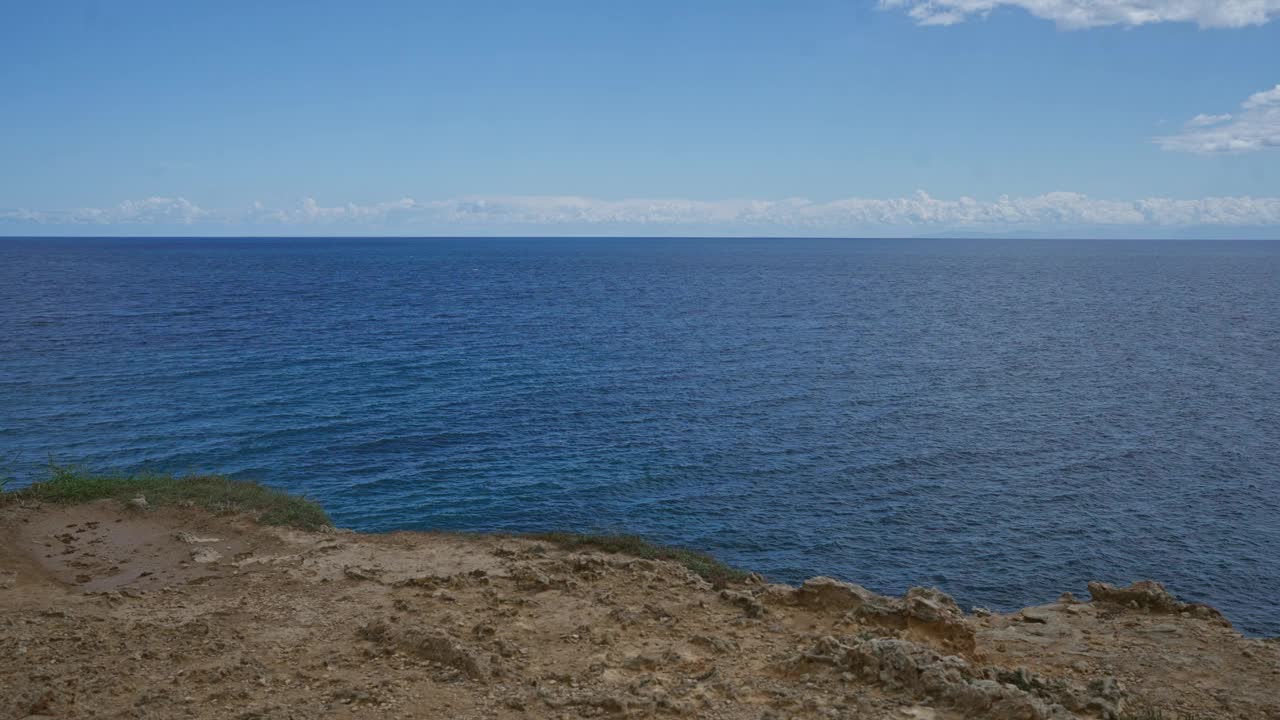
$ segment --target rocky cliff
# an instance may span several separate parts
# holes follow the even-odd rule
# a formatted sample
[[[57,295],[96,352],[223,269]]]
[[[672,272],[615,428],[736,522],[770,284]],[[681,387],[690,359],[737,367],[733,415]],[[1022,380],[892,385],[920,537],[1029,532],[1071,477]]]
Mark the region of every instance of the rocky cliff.
[[[1086,600],[1065,594],[1056,602],[1007,615],[964,611],[942,592],[917,588],[896,599],[825,577],[792,588],[752,576],[717,588],[682,565],[517,538],[411,533],[364,535],[338,531],[312,532],[266,527],[244,516],[221,516],[192,507],[134,507],[105,501],[74,505],[12,503],[0,508],[0,717],[115,718],[565,718],[598,717],[954,719],[1135,718],[1280,718],[1280,644],[1242,637],[1213,609],[1179,602],[1153,582],[1122,589],[1092,584]]]

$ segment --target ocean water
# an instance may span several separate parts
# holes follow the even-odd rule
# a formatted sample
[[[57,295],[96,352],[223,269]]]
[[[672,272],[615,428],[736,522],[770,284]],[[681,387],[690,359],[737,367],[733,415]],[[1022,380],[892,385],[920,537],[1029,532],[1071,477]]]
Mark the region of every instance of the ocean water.
[[[103,469],[227,472],[316,497],[342,526],[372,531],[406,528],[519,531],[551,529],[626,532],[696,548],[785,582],[825,573],[895,594],[914,584],[937,585],[965,604],[1010,609],[1083,589],[1087,580],[1160,579],[1185,598],[1212,603],[1249,633],[1280,634],[1280,242],[591,239],[344,240],[0,239],[0,453],[21,483],[42,478],[49,459]]]

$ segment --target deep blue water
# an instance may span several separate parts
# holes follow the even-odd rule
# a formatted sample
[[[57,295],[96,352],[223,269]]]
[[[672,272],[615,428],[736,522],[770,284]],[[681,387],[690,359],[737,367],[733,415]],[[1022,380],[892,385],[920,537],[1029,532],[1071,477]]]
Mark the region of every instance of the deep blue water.
[[[1092,580],[1162,579],[1183,597],[1211,602],[1247,631],[1280,636],[1280,242],[1197,242],[721,240],[0,240],[0,450],[22,482],[41,478],[49,458],[101,469],[214,470],[257,479],[319,498],[341,525],[366,530],[401,528],[624,531],[701,549],[783,581],[828,573],[896,594],[911,584],[937,584],[964,603],[1006,608],[1047,601]]]

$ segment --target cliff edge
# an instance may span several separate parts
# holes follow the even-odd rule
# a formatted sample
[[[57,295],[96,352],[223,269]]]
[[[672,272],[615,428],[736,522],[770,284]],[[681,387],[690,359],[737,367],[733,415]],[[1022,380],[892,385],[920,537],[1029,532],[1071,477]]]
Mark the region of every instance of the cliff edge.
[[[1122,588],[1093,584],[1088,602],[1065,595],[1057,602],[1011,614],[965,613],[944,593],[920,588],[894,599],[830,578],[814,578],[798,588],[768,583],[757,576],[713,584],[684,565],[525,538],[419,533],[374,535],[268,526],[243,515],[218,514],[195,506],[148,504],[143,496],[125,504],[114,500],[59,504],[24,499],[0,505],[0,717],[113,718],[565,718],[596,717],[951,719],[968,718],[1280,718],[1280,643],[1242,637],[1212,608],[1180,603],[1154,582]]]

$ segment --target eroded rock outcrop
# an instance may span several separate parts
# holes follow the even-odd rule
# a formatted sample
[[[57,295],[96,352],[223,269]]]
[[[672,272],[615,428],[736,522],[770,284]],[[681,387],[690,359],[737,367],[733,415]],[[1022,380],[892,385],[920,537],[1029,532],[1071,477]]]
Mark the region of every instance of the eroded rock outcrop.
[[[974,631],[966,621],[964,613],[950,596],[934,588],[912,588],[901,598],[882,596],[856,584],[839,581],[828,577],[817,577],[809,580],[788,593],[772,593],[769,597],[813,610],[842,612],[849,619],[855,622],[904,631],[912,637],[954,652],[969,653],[975,649]]]
[[[463,643],[444,632],[412,628],[399,628],[382,621],[374,621],[358,629],[358,637],[383,647],[400,651],[428,661],[452,668],[473,680],[485,680],[492,674],[489,665],[478,653],[466,647]]]
[[[1120,588],[1103,582],[1089,582],[1088,589],[1094,602],[1119,604],[1134,609],[1141,609],[1157,613],[1179,614],[1184,612],[1200,617],[1214,620],[1230,627],[1229,621],[1217,610],[1205,604],[1181,602],[1159,582],[1147,580],[1135,582],[1127,587]]]
[[[1103,718],[1116,718],[1121,710],[1122,694],[1114,680],[1080,688],[1060,680],[1049,681],[1025,670],[1012,672],[976,667],[961,657],[942,655],[923,645],[896,638],[853,638],[842,640],[824,636],[812,649],[791,660],[793,668],[815,663],[829,665],[894,691],[904,691],[947,707],[990,720],[1070,720],[1079,711]]]

